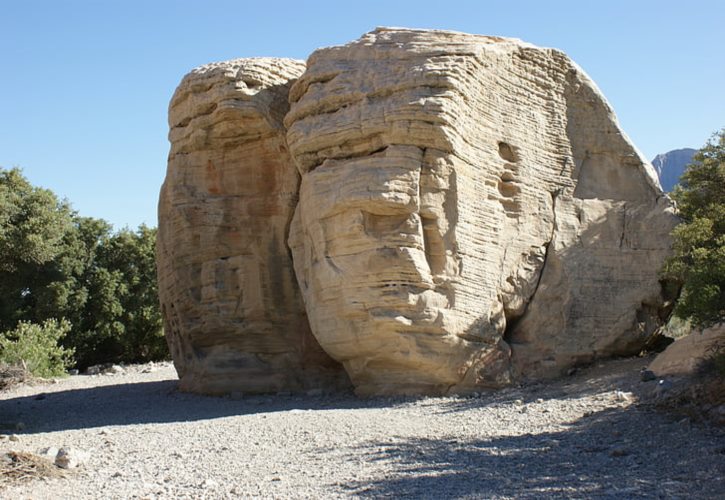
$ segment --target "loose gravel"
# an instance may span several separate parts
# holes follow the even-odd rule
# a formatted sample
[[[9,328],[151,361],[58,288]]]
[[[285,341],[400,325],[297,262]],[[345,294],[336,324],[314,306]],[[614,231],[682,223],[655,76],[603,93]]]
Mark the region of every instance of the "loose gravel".
[[[357,399],[352,394],[255,396],[236,398],[207,397],[178,392],[174,368],[168,364],[126,367],[125,374],[74,376],[52,383],[18,387],[0,393],[0,425],[5,426],[0,452],[21,451],[38,453],[42,448],[70,446],[91,452],[91,459],[74,473],[59,479],[40,479],[0,489],[0,498],[157,499],[399,497],[430,498],[725,498],[725,434],[717,429],[656,412],[637,398],[651,391],[658,382],[641,382],[639,372],[646,359],[614,360],[551,383],[504,390],[475,397]],[[21,431],[7,429],[20,423]]]

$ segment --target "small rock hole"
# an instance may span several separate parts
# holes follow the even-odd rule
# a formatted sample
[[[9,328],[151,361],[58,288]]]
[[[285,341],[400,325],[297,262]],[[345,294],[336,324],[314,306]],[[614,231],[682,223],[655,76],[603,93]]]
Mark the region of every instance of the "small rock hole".
[[[498,152],[501,158],[507,161],[512,162],[516,162],[517,158],[512,146],[505,142],[498,142]]]
[[[501,180],[498,185],[498,189],[501,195],[505,197],[513,197],[517,195],[522,191],[519,185],[511,181]]]

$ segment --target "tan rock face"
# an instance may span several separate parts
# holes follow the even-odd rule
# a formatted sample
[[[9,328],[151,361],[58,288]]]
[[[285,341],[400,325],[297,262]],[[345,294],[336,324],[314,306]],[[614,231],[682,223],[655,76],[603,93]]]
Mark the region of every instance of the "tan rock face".
[[[441,32],[379,29],[348,45],[315,51],[290,93],[291,108],[285,120],[288,145],[302,175],[300,198],[290,236],[290,245],[314,334],[324,349],[344,365],[359,393],[440,393],[503,385],[516,376],[547,376],[597,356],[636,351],[658,323],[657,311],[662,302],[656,271],[669,250],[669,232],[675,221],[650,168],[619,129],[611,110],[592,82],[561,52],[533,47],[514,40]]]
[[[672,376],[683,376],[694,375],[711,356],[719,349],[725,348],[725,323],[719,323],[701,331],[694,330],[688,335],[678,339],[652,361],[648,367],[657,377]]]
[[[328,357],[311,335],[286,244],[288,227],[297,201],[299,177],[288,154],[282,119],[288,108],[287,99],[290,82],[304,71],[303,62],[283,59],[243,59],[200,67],[184,78],[171,101],[169,115],[171,148],[166,180],[162,188],[159,205],[158,269],[160,294],[166,333],[183,389],[207,393],[262,392],[332,386],[346,379],[339,365]]]
[[[463,392],[501,386],[517,379],[546,377],[601,356],[636,352],[659,324],[664,301],[656,274],[670,247],[669,232],[676,222],[670,201],[663,196],[653,171],[620,130],[610,107],[587,76],[560,51],[539,48],[514,40],[446,32],[381,28],[348,45],[318,50],[309,58],[306,71],[300,63],[276,60],[244,60],[201,68],[184,79],[172,101],[170,113],[172,152],[160,203],[159,266],[162,300],[175,362],[189,388],[222,391],[245,384],[261,391],[309,385],[307,373],[318,383],[335,368],[318,346],[344,367],[359,394]],[[314,340],[309,334],[300,298],[301,291]],[[295,285],[286,240],[289,244],[299,289]]]

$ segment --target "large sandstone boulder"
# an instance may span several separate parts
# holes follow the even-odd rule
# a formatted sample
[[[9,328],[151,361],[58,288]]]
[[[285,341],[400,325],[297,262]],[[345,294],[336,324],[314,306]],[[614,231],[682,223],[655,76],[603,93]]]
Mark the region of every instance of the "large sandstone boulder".
[[[303,318],[284,243],[287,239],[312,333],[327,354],[342,364],[359,394],[466,392],[505,385],[516,379],[549,377],[598,357],[637,352],[661,323],[667,311],[657,273],[670,248],[669,233],[676,221],[670,201],[662,193],[653,170],[621,131],[611,109],[592,81],[560,51],[535,47],[515,40],[447,32],[380,28],[347,45],[320,50],[266,91],[275,98],[243,98],[243,118],[221,121],[222,104],[200,119],[204,112],[181,110],[213,93],[212,85],[192,83],[202,75],[186,77],[172,101],[172,155],[160,206],[160,274],[162,297],[177,368],[193,372],[200,387],[219,369],[224,379],[259,375],[258,390],[275,390],[287,384],[299,361],[247,365],[249,356],[260,360],[260,345],[299,346],[306,326],[293,335],[280,325],[300,325]],[[226,164],[218,194],[209,190],[209,174],[232,149],[235,160]],[[284,282],[284,295],[263,295],[256,308],[240,312],[236,304]],[[272,196],[273,214],[249,209],[280,186],[289,194],[281,210],[279,195]],[[245,266],[218,263],[232,239],[239,255],[254,254]],[[247,172],[265,171],[275,164],[275,182],[255,183]],[[253,271],[280,267],[285,279],[263,281]],[[280,62],[259,61],[256,71],[278,75]],[[282,96],[288,95],[290,106],[283,123],[279,120]],[[217,278],[232,269],[245,269],[242,279]],[[215,141],[204,119],[223,130]],[[265,321],[252,325],[247,319],[256,313]],[[294,348],[298,361],[313,359]],[[235,205],[213,211],[216,202]],[[226,355],[245,361],[227,364]],[[277,255],[274,267],[264,260]],[[286,381],[274,386],[275,374]]]
[[[653,171],[621,131],[610,108],[592,81],[560,51],[538,48],[513,40],[445,32],[379,29],[348,45],[318,50],[309,58],[307,70],[290,89],[291,108],[285,120],[289,149],[302,174],[301,194],[289,240],[314,334],[328,354],[343,363],[359,392],[442,392],[505,384],[513,377],[546,377],[599,356],[636,352],[660,323],[659,310],[663,302],[657,272],[670,247],[669,233],[675,222],[670,201],[662,195]]]
[[[286,244],[288,229],[297,200],[299,177],[287,151],[282,120],[288,108],[287,99],[290,82],[304,72],[304,62],[285,59],[246,59],[202,66],[183,78],[170,103],[169,116],[171,148],[167,174],[160,196],[157,254],[160,298],[165,324],[165,331],[183,389],[208,393],[281,391],[333,386],[345,378],[339,365],[323,352],[311,334]]]

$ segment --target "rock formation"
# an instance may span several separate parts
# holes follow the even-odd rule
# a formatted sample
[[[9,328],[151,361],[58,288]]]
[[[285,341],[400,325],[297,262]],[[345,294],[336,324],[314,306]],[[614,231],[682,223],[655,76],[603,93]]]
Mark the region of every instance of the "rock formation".
[[[160,296],[166,334],[183,389],[207,393],[283,391],[333,386],[345,378],[339,365],[328,357],[311,334],[286,244],[288,229],[297,200],[299,177],[288,154],[282,120],[288,108],[287,99],[290,82],[304,71],[304,62],[284,59],[243,59],[199,67],[184,78],[172,98],[169,111],[171,148],[167,176],[160,194],[157,254]]]
[[[698,371],[702,369],[703,365],[720,350],[725,349],[725,323],[718,323],[702,330],[693,330],[687,335],[676,340],[671,344],[651,362],[648,368],[656,377],[677,376],[689,376],[696,375]]]
[[[162,301],[177,368],[197,374],[191,388],[204,388],[218,370],[221,378],[258,376],[259,382],[223,382],[219,387],[251,385],[262,391],[301,386],[293,376],[302,364],[312,371],[313,359],[325,360],[300,323],[304,319],[284,243],[287,238],[313,337],[330,357],[342,364],[359,394],[466,392],[505,385],[515,379],[548,377],[599,357],[636,352],[662,322],[665,300],[656,274],[670,247],[669,232],[676,222],[670,201],[662,195],[653,170],[620,130],[610,107],[585,73],[558,50],[538,48],[516,40],[448,32],[379,28],[348,45],[317,50],[305,67],[266,59],[253,62],[258,73],[280,75],[280,67],[295,68],[244,99],[220,96],[211,82],[221,79],[233,95],[248,95],[232,82],[244,79],[229,69],[202,68],[184,79],[170,105],[172,154],[160,204],[159,261]],[[247,369],[248,353],[261,360],[262,347],[292,348],[296,356]],[[283,282],[285,293],[265,296],[251,309],[238,309],[244,299]],[[274,182],[253,182],[247,172],[267,172],[275,164]],[[220,263],[221,257],[253,254],[240,264]],[[271,268],[282,270],[278,278],[255,276]],[[291,104],[282,124],[280,120],[285,94]],[[244,269],[242,278],[228,279],[231,269]],[[300,338],[308,346],[315,357],[299,351]],[[270,211],[254,211],[261,197]],[[224,68],[253,65],[247,59]],[[229,352],[243,363],[226,363]],[[264,320],[255,324],[246,319],[256,314]],[[293,336],[283,325],[298,325]]]
[[[685,169],[691,162],[693,157],[697,150],[689,148],[684,148],[666,152],[668,153],[659,154],[652,160],[652,164],[656,171],[662,187],[665,192],[670,192],[678,182]]]

